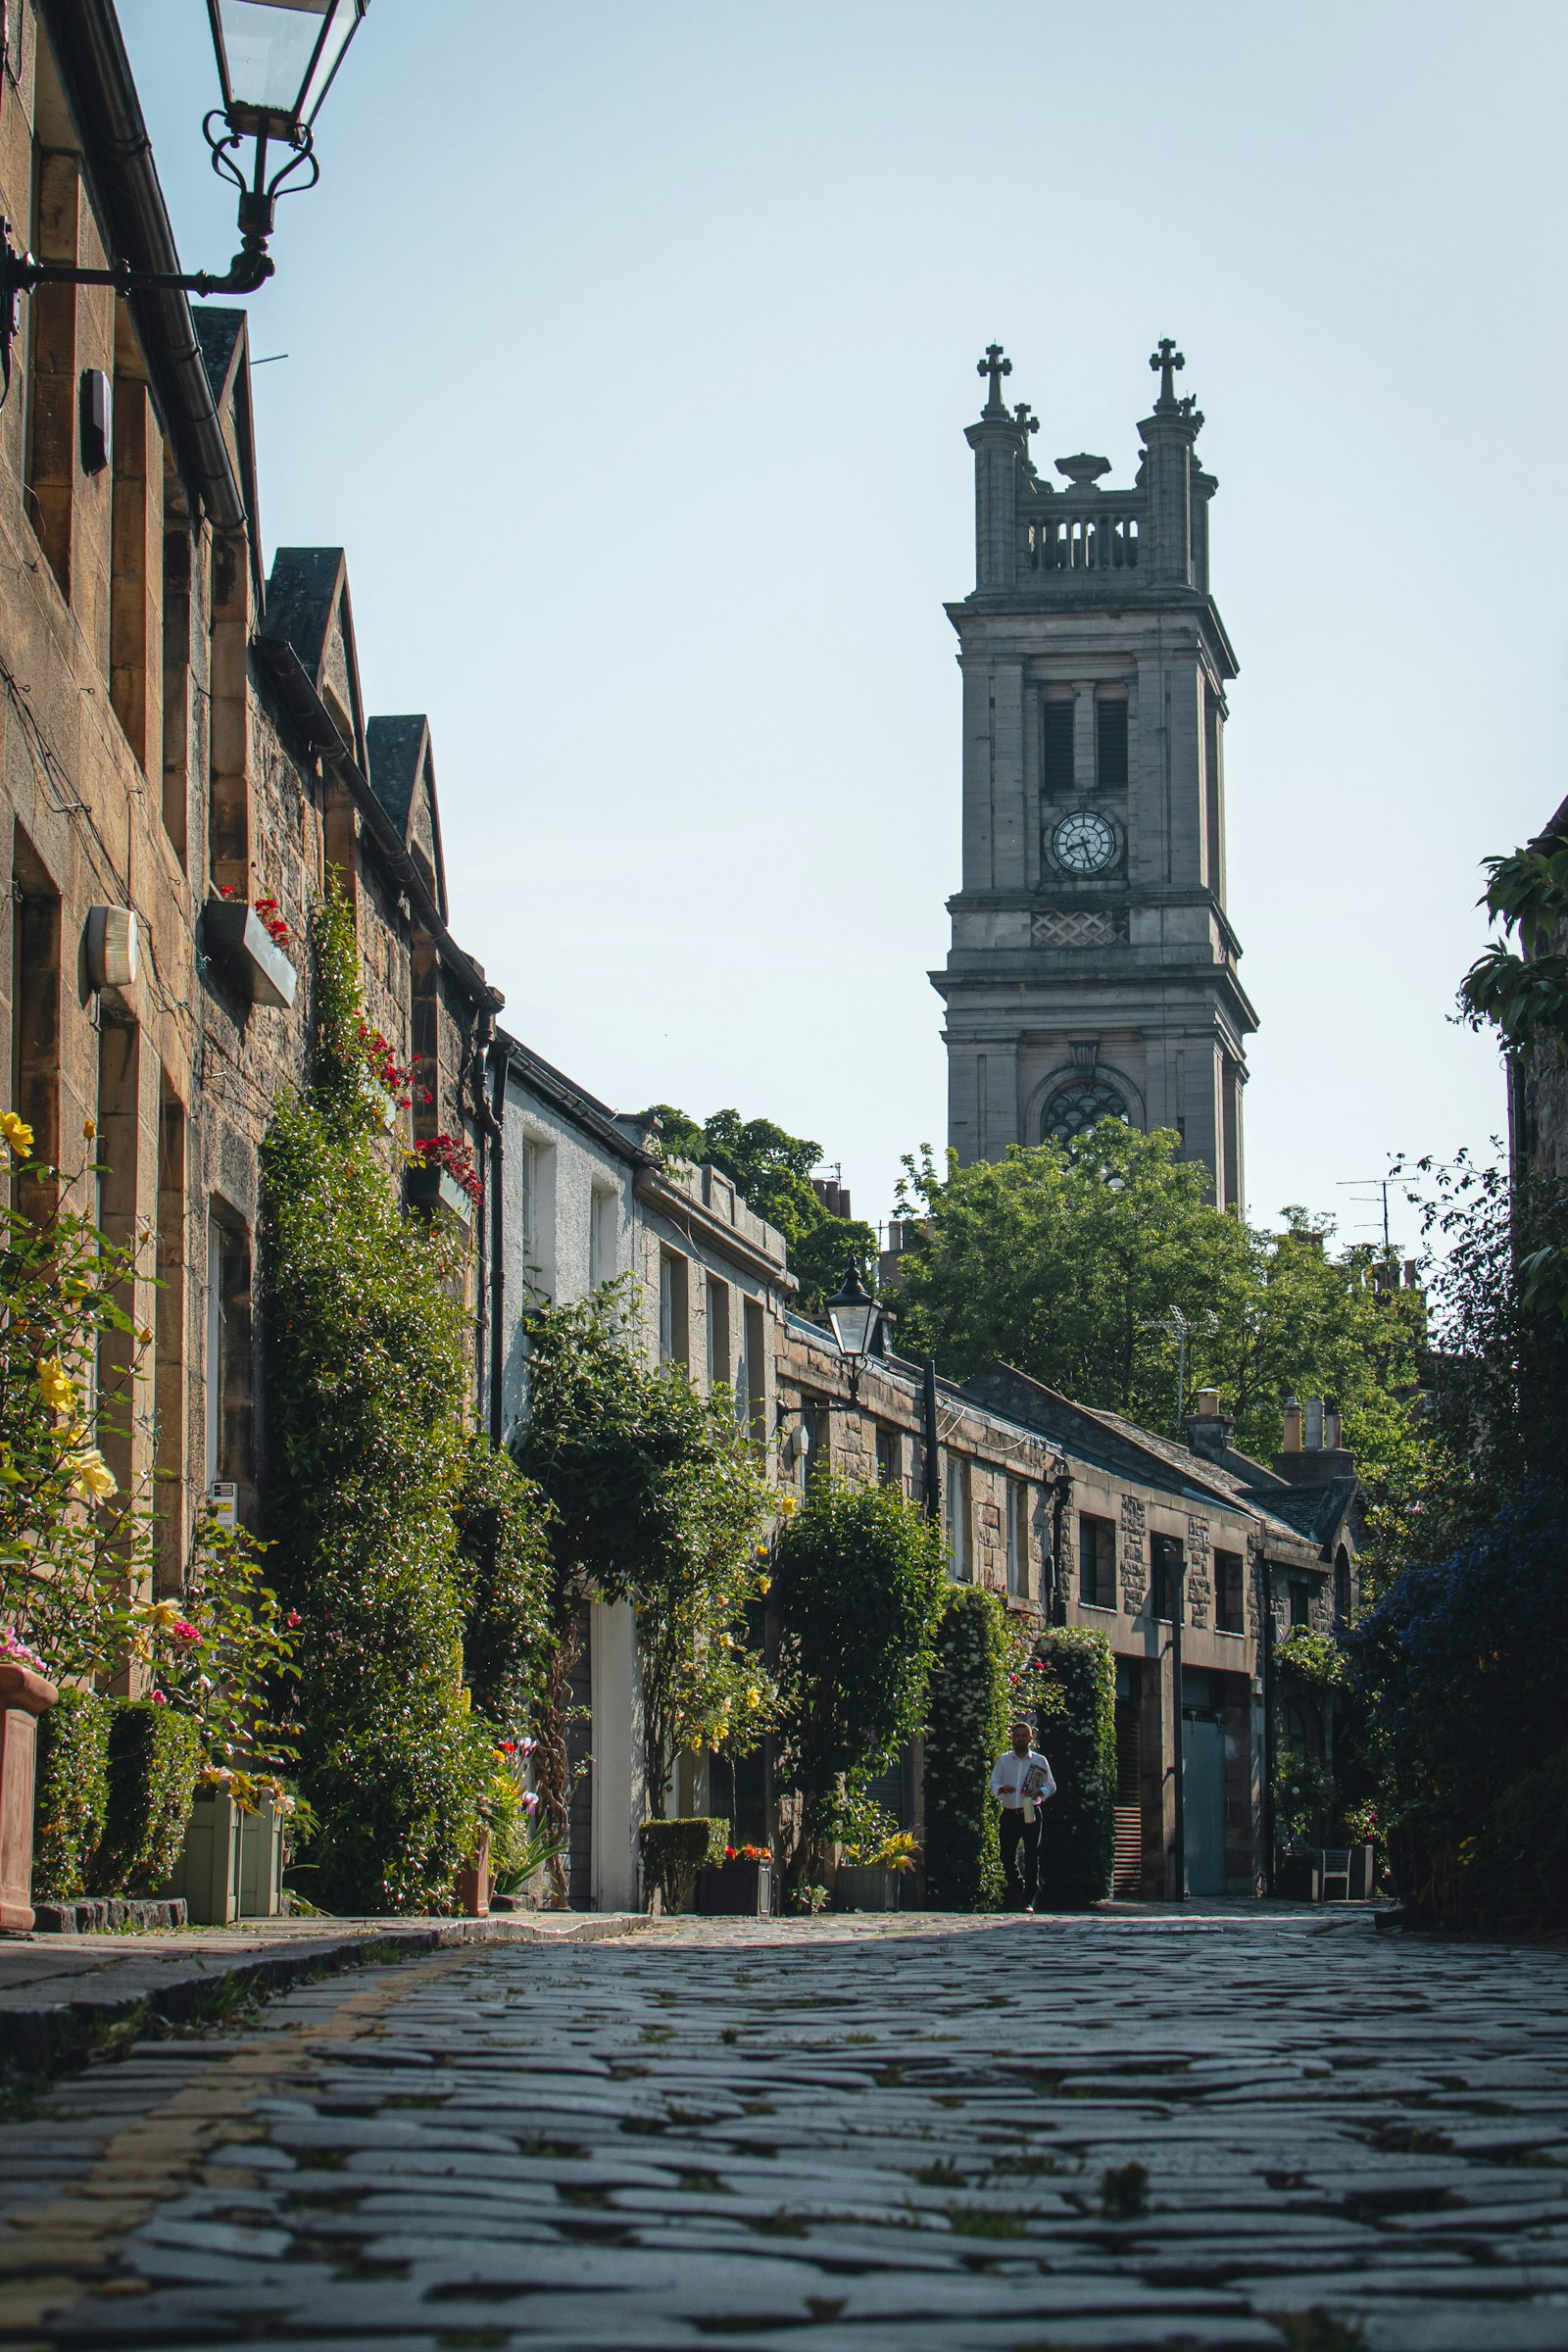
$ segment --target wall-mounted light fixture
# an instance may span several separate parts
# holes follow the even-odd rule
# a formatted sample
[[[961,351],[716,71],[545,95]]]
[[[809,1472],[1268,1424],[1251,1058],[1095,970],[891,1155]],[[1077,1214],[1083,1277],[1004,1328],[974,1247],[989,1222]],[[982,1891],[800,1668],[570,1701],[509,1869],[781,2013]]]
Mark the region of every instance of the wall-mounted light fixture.
[[[276,268],[267,251],[277,198],[296,172],[309,171],[300,187],[312,187],[318,176],[312,127],[369,0],[207,0],[223,104],[207,115],[203,127],[216,172],[237,187],[241,249],[223,274],[135,270],[122,261],[101,270],[37,260],[12,244],[10,223],[0,219],[0,404],[8,393],[20,297],[44,284],[109,285],[123,297],[135,291],[177,290],[205,296],[254,293]],[[255,142],[249,176],[236,159],[247,138]]]

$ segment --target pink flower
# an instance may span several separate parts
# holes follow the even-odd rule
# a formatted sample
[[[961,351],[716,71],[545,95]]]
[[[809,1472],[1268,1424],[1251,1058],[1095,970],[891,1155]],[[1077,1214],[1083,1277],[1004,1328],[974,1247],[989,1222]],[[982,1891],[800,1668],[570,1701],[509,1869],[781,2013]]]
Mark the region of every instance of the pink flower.
[[[297,1629],[303,1622],[301,1615],[298,1611],[291,1609],[285,1613],[282,1621],[285,1628],[291,1631]]]
[[[187,1621],[177,1620],[171,1629],[175,1639],[187,1644],[199,1642],[202,1638],[198,1629]]]
[[[166,1694],[160,1689],[154,1689],[149,1695],[153,1703],[167,1705],[169,1702]]]
[[[522,1793],[521,1802],[524,1809],[530,1816],[536,1813],[540,1802],[540,1798],[538,1792],[530,1790]]]

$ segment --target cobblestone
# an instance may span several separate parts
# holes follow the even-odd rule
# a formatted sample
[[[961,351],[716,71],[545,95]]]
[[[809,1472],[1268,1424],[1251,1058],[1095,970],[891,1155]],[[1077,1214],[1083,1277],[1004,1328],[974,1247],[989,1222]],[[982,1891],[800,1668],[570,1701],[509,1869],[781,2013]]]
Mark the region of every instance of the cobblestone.
[[[32,2116],[0,2130],[0,2342],[105,2352],[251,2341],[397,2352],[463,2346],[706,2346],[723,2352],[1094,2352],[1158,2346],[1230,2352],[1568,2352],[1568,1974],[1556,1950],[1444,1945],[1376,1935],[1366,1914],[1288,1912],[1207,1917],[1155,1911],[1034,1921],[669,1922],[628,1945],[480,1947],[290,1993],[242,2030],[142,2045],[57,2085]]]

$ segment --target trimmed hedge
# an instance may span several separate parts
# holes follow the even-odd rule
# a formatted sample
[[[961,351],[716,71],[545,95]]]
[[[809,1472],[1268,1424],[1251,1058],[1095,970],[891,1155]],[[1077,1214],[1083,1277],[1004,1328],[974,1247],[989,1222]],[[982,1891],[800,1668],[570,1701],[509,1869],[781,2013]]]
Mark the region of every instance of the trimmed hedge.
[[[62,1690],[58,1701],[38,1719],[31,1892],[37,1901],[70,1901],[85,1894],[87,1868],[103,1832],[108,1810],[108,1748],[111,1715],[109,1703],[93,1691],[70,1688]]]
[[[1113,1887],[1115,1776],[1115,1665],[1107,1636],[1087,1628],[1057,1628],[1042,1633],[1034,1647],[1038,1668],[1029,1674],[1039,1748],[1050,1758],[1057,1792],[1042,1809],[1039,1887],[1041,1907],[1075,1910],[1107,1898]]]
[[[989,1792],[990,1774],[1006,1738],[1008,1715],[1005,1617],[1000,1599],[982,1587],[958,1584],[949,1589],[937,1629],[929,1690],[924,1773],[927,1901],[936,1910],[973,1911],[997,1909],[1002,1897],[998,1809]]]
[[[684,1910],[700,1868],[723,1863],[731,1826],[728,1819],[716,1817],[691,1817],[668,1820],[644,1821],[639,1832],[646,1896],[650,1901],[654,1892],[662,1893],[665,1912]]]
[[[151,1893],[166,1886],[179,1858],[200,1766],[200,1731],[195,1719],[170,1706],[152,1701],[111,1701],[108,1745],[108,1799],[105,1828],[88,1869],[88,1891],[93,1894]]]

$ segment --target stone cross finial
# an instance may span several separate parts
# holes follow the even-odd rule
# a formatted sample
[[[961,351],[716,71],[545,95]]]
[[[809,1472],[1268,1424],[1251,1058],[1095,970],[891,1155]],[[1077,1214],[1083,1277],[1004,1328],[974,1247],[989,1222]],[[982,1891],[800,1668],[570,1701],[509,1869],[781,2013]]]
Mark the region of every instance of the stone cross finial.
[[[1039,432],[1039,419],[1034,416],[1027,401],[1016,405],[1013,413],[1016,425],[1021,434],[1026,436]]]
[[[986,355],[977,365],[977,374],[990,378],[986,410],[991,413],[1005,413],[1001,390],[1002,378],[1012,373],[1011,362],[1004,356],[1002,346],[994,344],[987,348]]]
[[[1157,349],[1150,358],[1151,369],[1160,374],[1161,379],[1159,399],[1160,405],[1175,404],[1173,372],[1185,368],[1185,358],[1175,347],[1174,338],[1164,337],[1159,340]]]

